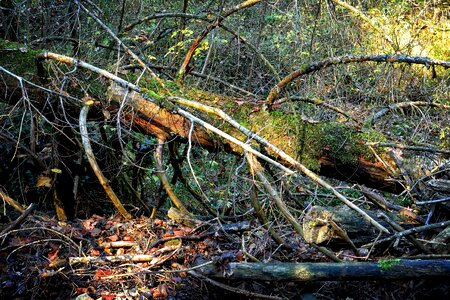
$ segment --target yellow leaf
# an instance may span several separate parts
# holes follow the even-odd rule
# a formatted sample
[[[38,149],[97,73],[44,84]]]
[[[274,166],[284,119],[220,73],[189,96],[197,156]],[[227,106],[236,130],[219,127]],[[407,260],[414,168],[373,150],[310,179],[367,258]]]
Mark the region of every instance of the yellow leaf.
[[[62,172],[62,170],[57,168],[54,168],[50,170],[54,173],[61,174]]]

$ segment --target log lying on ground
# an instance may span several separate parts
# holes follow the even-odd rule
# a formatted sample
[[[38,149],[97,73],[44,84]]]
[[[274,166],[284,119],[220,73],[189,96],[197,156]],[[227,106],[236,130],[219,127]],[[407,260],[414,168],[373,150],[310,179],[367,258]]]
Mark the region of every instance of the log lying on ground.
[[[131,106],[135,111],[139,112],[138,118],[133,119],[136,125],[142,129],[148,134],[153,135],[156,133],[167,138],[171,138],[175,135],[177,135],[186,141],[189,137],[190,121],[182,116],[160,107],[155,103],[149,101],[140,94],[135,92],[128,92],[123,88],[116,84],[112,84],[108,89],[108,96],[112,99],[118,102],[122,102],[126,98],[127,104]],[[368,186],[381,187],[380,189],[391,192],[398,192],[402,191],[401,185],[394,181],[387,180],[391,176],[380,163],[372,163],[360,157],[353,165],[345,164],[337,165],[336,159],[329,157],[323,156],[318,160],[321,167],[319,174],[324,176],[333,177],[343,177],[347,180],[353,180],[359,183],[367,184]],[[229,141],[223,139],[221,140],[200,127],[196,126],[194,135],[192,135],[192,140],[207,149],[220,150],[235,154],[242,154],[242,149]],[[281,158],[276,159],[284,164],[290,165]],[[274,145],[281,148],[285,147],[276,143]],[[266,152],[272,153],[271,149],[266,148]]]
[[[304,237],[307,242],[312,242],[318,244],[326,243],[328,245],[332,243],[340,244],[348,242],[347,239],[349,239],[355,244],[363,244],[374,240],[379,233],[379,231],[353,211],[345,207],[331,207],[327,208],[319,206],[315,206],[310,208],[304,218],[302,226],[303,227]],[[379,222],[384,226],[388,224],[377,218],[375,213],[367,212],[373,218]]]
[[[131,106],[139,112],[137,117],[128,119],[149,134],[166,138],[172,138],[175,136],[183,137],[186,142],[189,137],[189,133],[191,122],[183,116],[175,113],[170,109],[163,108],[156,103],[150,102],[139,94],[134,92],[126,92],[126,90],[116,85],[112,85],[109,90],[110,97],[120,102],[126,98],[127,104]],[[392,191],[399,191],[398,184],[392,181],[385,181],[391,176],[382,167],[370,162],[359,159],[358,163],[351,165],[358,165],[357,170],[359,173],[359,183],[364,183],[364,179],[371,178],[370,186],[382,186],[385,190]],[[192,140],[197,143],[206,148],[234,153],[242,154],[242,149],[226,140],[220,139],[213,135],[199,126],[195,126],[195,134],[192,135]],[[7,85],[0,84],[0,101],[6,102],[11,104],[22,99],[22,93],[16,91],[21,91],[18,78],[8,81]],[[36,99],[47,99],[47,94],[52,92],[27,84],[25,85],[28,95],[33,94],[32,100],[34,100],[36,109],[44,106],[46,102],[38,103]],[[333,166],[334,159],[329,157],[327,164],[323,163],[325,158],[321,158],[320,162],[323,166],[321,174],[328,177],[327,170],[332,170],[338,168]],[[339,166],[339,174],[345,174],[349,180],[355,173],[355,168],[343,165]],[[267,119],[270,115],[257,116],[256,112],[247,117],[255,116],[255,119],[249,119],[248,122],[259,122]],[[280,145],[281,139],[274,144],[281,149],[288,147],[290,145]],[[65,98],[73,98],[69,96],[53,92]],[[135,86],[131,87],[128,83],[130,89],[140,89]],[[127,114],[123,114],[122,118],[127,119]],[[283,163],[283,158],[277,160]],[[210,100],[216,96],[207,94],[212,97]],[[296,140],[293,136],[291,140]],[[234,99],[228,99],[230,102]],[[67,106],[66,109],[71,110]],[[270,153],[270,149],[266,149]],[[82,63],[77,61],[78,64]]]
[[[366,280],[409,279],[420,278],[420,279],[437,277],[442,278],[446,278],[450,277],[450,260],[415,260],[389,259],[387,260],[382,260],[377,263],[353,262],[329,263],[229,263],[227,270],[227,274],[232,274],[229,276],[225,276],[222,270],[217,270],[215,266],[206,266],[200,269],[203,275],[219,278],[235,279],[240,280],[245,279],[252,280],[275,281],[279,280],[288,281],[332,281],[355,280]]]

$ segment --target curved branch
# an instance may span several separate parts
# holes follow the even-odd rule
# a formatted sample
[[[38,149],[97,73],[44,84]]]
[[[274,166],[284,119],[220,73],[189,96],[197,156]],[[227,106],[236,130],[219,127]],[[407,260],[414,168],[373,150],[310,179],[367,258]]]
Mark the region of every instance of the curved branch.
[[[195,51],[198,47],[202,41],[212,29],[219,26],[222,21],[229,16],[240,10],[250,7],[260,2],[262,0],[247,0],[231,8],[218,17],[207,26],[199,36],[195,39],[188,52],[185,58],[183,63],[178,72],[178,76],[177,77],[181,80],[183,80],[188,70],[189,64],[193,56]]]
[[[172,189],[166,175],[163,165],[163,147],[165,142],[165,138],[159,137],[157,146],[154,155],[157,171],[157,175],[161,182],[167,194],[171,200],[174,205],[183,213],[188,214],[188,212],[184,205],[178,198]]]
[[[104,176],[97,163],[90,144],[86,123],[87,115],[89,110],[89,106],[85,105],[81,110],[79,120],[80,131],[82,139],[82,143],[85,150],[86,155],[93,170],[98,179],[105,191],[108,196],[120,214],[126,219],[131,219],[131,216],[124,207],[110,186],[107,180]]]
[[[208,113],[212,113],[222,118],[252,139],[263,145],[286,162],[305,174],[319,184],[333,193],[340,200],[363,216],[366,220],[381,231],[386,233],[390,233],[386,228],[377,222],[335,189],[327,182],[283,151],[270,143],[265,139],[257,135],[239,124],[222,110],[204,105],[198,102],[192,101],[177,97],[170,97],[169,100],[201,110]],[[169,123],[179,123],[179,127],[175,133],[180,133],[184,128],[186,119],[196,122],[206,129],[215,133],[243,149],[274,165],[288,174],[295,174],[295,172],[270,158],[246,144],[198,118],[181,109],[176,109],[177,116],[173,116],[168,110],[161,113],[161,125]],[[106,71],[75,59],[60,55],[52,54],[51,56],[57,57],[61,59],[60,61],[70,64],[76,64],[95,71],[101,75],[120,83],[123,86],[131,88],[138,92],[141,90],[136,86]],[[152,109],[159,111],[160,107],[151,102],[141,100],[153,105],[151,109],[147,109],[147,114],[154,116]],[[140,101],[137,97],[133,101]],[[151,128],[157,128],[155,125]],[[44,53],[49,55],[52,53]]]
[[[274,102],[280,93],[286,86],[288,84],[297,78],[304,75],[335,65],[352,63],[369,62],[400,63],[418,64],[425,65],[426,67],[438,65],[446,68],[450,68],[450,61],[438,60],[425,57],[416,57],[401,55],[392,55],[383,54],[379,55],[346,55],[335,57],[331,57],[320,61],[305,65],[286,76],[276,85],[272,88],[266,100],[267,110],[271,110]]]

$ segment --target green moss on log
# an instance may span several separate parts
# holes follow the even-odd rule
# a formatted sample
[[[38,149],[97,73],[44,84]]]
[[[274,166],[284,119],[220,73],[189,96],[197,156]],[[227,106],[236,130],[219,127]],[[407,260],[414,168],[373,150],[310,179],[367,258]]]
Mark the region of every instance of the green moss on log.
[[[42,50],[34,50],[27,46],[23,44],[18,43],[0,39],[0,65],[4,68],[14,73],[15,74],[25,78],[30,78],[36,75],[37,72],[36,57]]]

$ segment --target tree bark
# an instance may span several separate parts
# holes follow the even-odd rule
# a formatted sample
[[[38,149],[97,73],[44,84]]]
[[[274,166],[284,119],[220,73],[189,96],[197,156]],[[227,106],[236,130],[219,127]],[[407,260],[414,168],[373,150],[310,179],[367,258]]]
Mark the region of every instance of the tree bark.
[[[233,262],[228,265],[229,268],[227,274],[232,274],[226,277],[223,272],[210,265],[199,269],[203,275],[220,278],[240,280],[244,279],[251,280],[274,281],[321,281],[366,280],[396,280],[403,279],[446,278],[450,277],[450,260],[414,260],[393,259],[389,260],[382,260],[377,263],[353,262],[329,263],[239,263]]]
[[[181,137],[181,141],[186,142],[189,137],[190,121],[184,117],[147,100],[139,94],[131,92],[128,98],[128,104],[140,112],[136,117],[129,114],[123,114],[124,121],[132,122],[146,133],[156,137],[158,136],[170,139],[176,136]],[[386,181],[391,176],[380,164],[367,161],[360,157],[357,163],[352,166],[340,164],[330,157],[323,156],[319,159],[320,167],[320,174],[329,177],[343,178],[350,181],[361,183],[391,192],[398,192],[403,189],[399,183],[392,181]],[[226,140],[221,140],[199,126],[195,126],[195,134],[192,135],[192,141],[207,149],[214,151],[225,151],[233,154],[242,155],[242,150],[237,146]],[[4,76],[4,84],[0,84],[0,101],[12,105],[20,101],[23,95],[18,81],[8,76]],[[75,100],[67,95],[62,95],[57,92],[36,87],[24,82],[27,92],[28,97],[33,105],[38,108],[42,108],[45,103],[39,103],[37,99],[46,99],[49,94],[57,95]],[[124,99],[125,89],[115,84],[110,86],[108,93],[109,97],[119,102]],[[74,103],[74,107],[66,107],[66,111],[74,117],[78,114],[79,109]],[[130,86],[129,89],[134,89],[134,86]],[[82,64],[78,61],[72,63]],[[127,85],[124,81],[123,85]],[[70,64],[73,62],[66,62]]]

